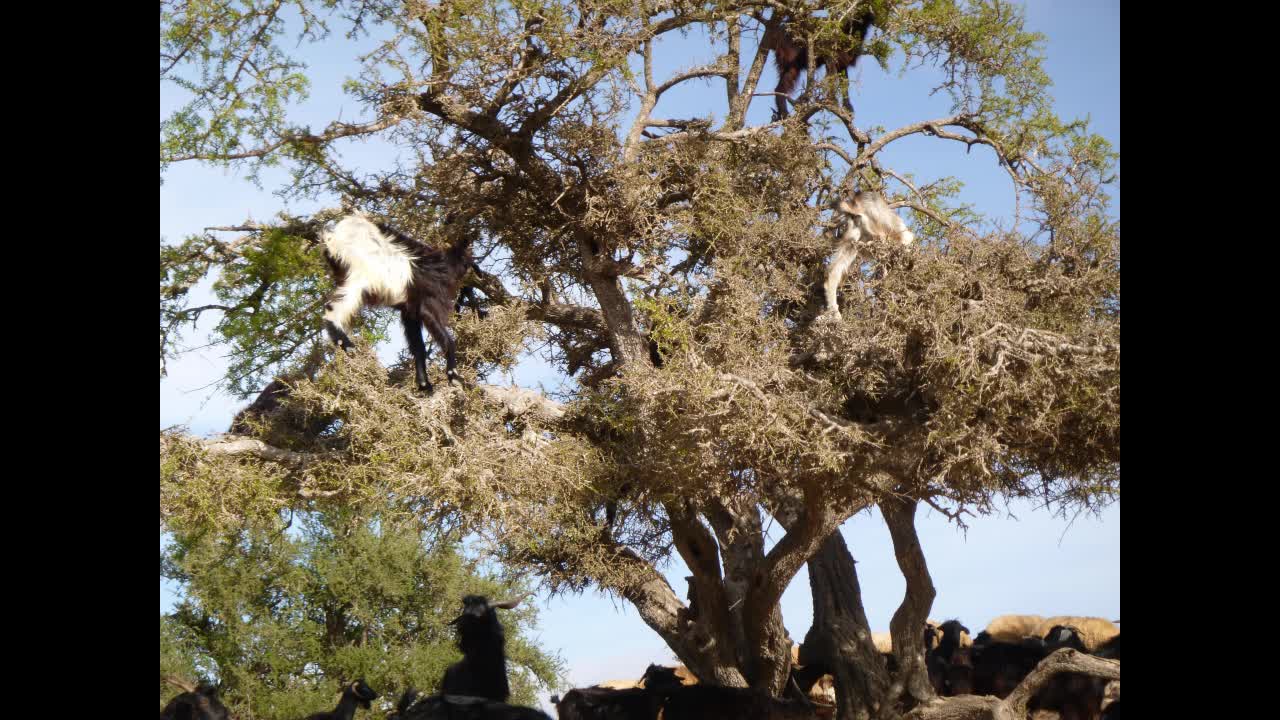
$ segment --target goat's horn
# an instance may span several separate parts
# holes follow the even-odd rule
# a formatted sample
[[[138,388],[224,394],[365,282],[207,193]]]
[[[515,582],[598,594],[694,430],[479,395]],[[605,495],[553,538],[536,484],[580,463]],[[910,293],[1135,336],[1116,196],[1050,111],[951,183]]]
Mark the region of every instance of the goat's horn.
[[[512,609],[519,605],[519,603],[534,593],[525,593],[510,600],[495,602],[490,601],[489,605],[491,608]]]

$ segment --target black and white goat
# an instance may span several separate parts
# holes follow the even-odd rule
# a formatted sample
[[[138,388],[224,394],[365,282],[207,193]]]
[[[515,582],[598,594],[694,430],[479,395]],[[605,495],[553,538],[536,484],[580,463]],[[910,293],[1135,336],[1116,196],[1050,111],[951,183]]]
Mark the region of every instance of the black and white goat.
[[[457,380],[455,342],[449,332],[450,319],[464,276],[475,264],[470,252],[468,237],[465,233],[450,247],[443,250],[432,248],[382,223],[375,223],[359,213],[344,217],[330,232],[323,233],[325,255],[333,272],[337,289],[325,307],[325,327],[333,341],[345,350],[353,346],[346,330],[351,319],[363,306],[388,306],[399,310],[409,348],[414,358],[417,387],[430,394],[433,388],[426,375],[427,350],[422,334],[423,324],[446,356],[446,374],[450,382]]]
[[[839,319],[840,315],[837,300],[837,288],[851,265],[864,259],[871,259],[880,254],[872,248],[874,244],[898,243],[904,248],[908,248],[915,242],[915,237],[879,192],[863,191],[855,194],[851,201],[842,198],[834,204],[835,210],[845,217],[844,228],[836,240],[836,253],[829,267],[825,283],[826,310]]]
[[[371,709],[371,702],[379,697],[378,693],[368,686],[363,679],[359,679],[343,688],[342,695],[334,711],[317,713],[308,716],[305,720],[353,720],[357,706],[367,709]]]
[[[463,659],[446,669],[441,688],[441,694],[481,697],[505,703],[510,695],[506,666],[504,632],[495,609],[514,609],[524,597],[508,601],[492,602],[483,596],[469,595],[463,598],[464,609],[461,615],[450,623],[457,627],[459,648],[464,654]]]

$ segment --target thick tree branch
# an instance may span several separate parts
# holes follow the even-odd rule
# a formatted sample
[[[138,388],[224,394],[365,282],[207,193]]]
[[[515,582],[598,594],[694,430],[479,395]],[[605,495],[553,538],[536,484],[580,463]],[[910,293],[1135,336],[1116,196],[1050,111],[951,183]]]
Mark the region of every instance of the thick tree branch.
[[[323,457],[322,455],[313,453],[302,453],[274,447],[254,438],[244,436],[225,434],[212,439],[200,441],[204,451],[209,455],[214,457],[250,454],[261,459],[280,463],[296,469],[301,468]]]
[[[1026,716],[1028,702],[1057,675],[1064,672],[1074,672],[1110,680],[1120,680],[1120,661],[1100,658],[1069,648],[1061,648],[1044,659],[1023,680],[1005,700],[1009,708],[1016,717]]]
[[[1078,673],[1108,680],[1120,680],[1120,662],[1096,657],[1068,648],[1062,648],[1049,655],[1003,700],[990,696],[977,696],[969,695],[936,699],[918,706],[906,715],[904,720],[1022,720],[1028,717],[1028,703],[1057,675],[1064,672]]]

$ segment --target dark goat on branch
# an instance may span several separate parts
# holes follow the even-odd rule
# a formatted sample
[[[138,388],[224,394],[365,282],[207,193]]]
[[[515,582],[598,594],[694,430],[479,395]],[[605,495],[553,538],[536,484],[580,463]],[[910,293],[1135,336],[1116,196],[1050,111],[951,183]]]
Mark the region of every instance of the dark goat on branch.
[[[491,602],[483,596],[469,595],[463,598],[464,609],[461,615],[450,623],[457,626],[459,648],[464,654],[464,658],[446,670],[441,687],[441,694],[480,697],[505,703],[510,695],[506,666],[504,632],[495,609],[511,609],[516,607],[523,597],[508,601]]]
[[[791,19],[785,17],[779,25],[766,33],[763,43],[773,52],[778,75],[778,80],[775,90],[776,109],[772,120],[779,120],[788,117],[787,101],[797,85],[801,73],[807,71],[809,60],[808,44],[805,39],[793,36]],[[814,68],[825,67],[828,76],[838,72],[847,74],[849,68],[854,67],[862,51],[869,32],[876,20],[871,8],[867,7],[855,16],[845,20],[842,26],[843,33],[857,44],[832,54],[820,55],[815,59]],[[853,109],[846,92],[841,101],[852,114]]]
[[[206,684],[202,684],[193,691],[183,692],[172,699],[160,712],[160,720],[230,720],[230,714],[219,698],[216,687]]]
[[[431,393],[433,388],[426,375],[427,350],[422,334],[423,324],[446,356],[446,374],[450,382],[457,380],[455,342],[448,330],[452,309],[458,298],[463,277],[475,264],[469,249],[469,236],[465,233],[449,248],[442,250],[432,248],[382,223],[374,223],[359,213],[340,220],[333,230],[322,235],[327,258],[338,288],[325,306],[325,327],[333,341],[345,350],[353,345],[347,333],[348,322],[363,306],[388,306],[399,310],[409,348],[414,358],[416,382],[420,390]]]
[[[367,710],[371,708],[371,702],[379,697],[378,693],[368,686],[362,678],[343,688],[342,694],[337,705],[333,711],[316,713],[309,716],[304,720],[353,720],[357,705]]]

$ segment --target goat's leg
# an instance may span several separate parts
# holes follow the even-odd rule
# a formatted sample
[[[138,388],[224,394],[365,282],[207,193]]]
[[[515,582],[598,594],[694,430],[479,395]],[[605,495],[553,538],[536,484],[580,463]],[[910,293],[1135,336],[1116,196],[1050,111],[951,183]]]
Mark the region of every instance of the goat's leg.
[[[827,311],[834,314],[837,318],[841,317],[837,301],[837,289],[848,269],[858,256],[858,246],[856,241],[841,241],[836,254],[829,267],[825,283],[825,292]]]
[[[415,311],[401,310],[401,319],[409,349],[414,359],[416,384],[419,389],[428,394],[433,393],[433,388],[427,376],[426,368],[427,350],[422,333],[422,319]]]
[[[461,384],[462,380],[455,370],[456,364],[456,348],[455,341],[449,333],[444,324],[434,313],[423,313],[423,321],[428,331],[438,346],[445,351],[446,359],[446,375],[450,383],[456,382]]]
[[[362,304],[362,289],[354,287],[340,287],[325,306],[325,328],[333,342],[341,347],[344,351],[349,350],[354,346],[345,329],[347,324],[360,308]]]
[[[799,76],[803,69],[800,65],[790,64],[780,70],[778,82],[775,88],[775,93],[782,93],[775,96],[776,106],[772,121],[782,120],[789,116],[788,104],[790,95],[798,83]]]
[[[849,113],[852,118],[855,112],[851,100],[850,95],[853,88],[852,83],[849,77],[852,66],[847,66],[844,71],[846,81],[843,85],[841,96],[842,104]]]
[[[476,315],[481,319],[486,318],[488,313],[481,307],[478,299],[475,295],[475,288],[472,286],[464,286],[460,292],[457,300],[455,304],[455,312],[461,314],[464,308],[468,307],[475,311]]]

